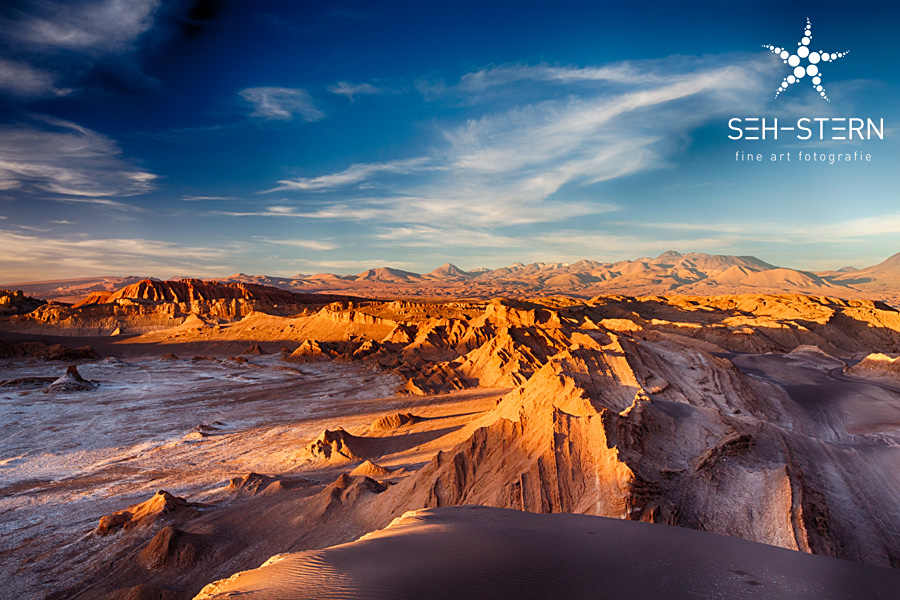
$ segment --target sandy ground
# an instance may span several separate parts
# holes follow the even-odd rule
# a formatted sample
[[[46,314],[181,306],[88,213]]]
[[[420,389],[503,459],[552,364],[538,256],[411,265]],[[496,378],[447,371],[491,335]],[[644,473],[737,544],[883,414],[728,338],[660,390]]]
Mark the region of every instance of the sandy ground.
[[[770,353],[757,355],[753,354],[732,355],[732,361],[747,374],[775,383],[785,388],[793,400],[807,411],[811,421],[819,424],[821,432],[832,432],[837,435],[844,431],[852,435],[882,441],[889,446],[900,450],[900,390],[889,384],[876,380],[865,380],[844,375],[841,361]]]
[[[240,354],[255,340],[197,341],[157,343],[140,343],[140,335],[109,336],[61,335],[44,335],[31,332],[26,333],[4,330],[0,334],[0,340],[12,344],[23,342],[38,341],[51,345],[60,344],[73,348],[89,345],[103,356],[113,356],[123,359],[154,359],[165,353],[173,353],[180,357],[190,358],[196,355],[211,356],[221,358]],[[268,352],[277,354],[284,346],[293,351],[300,343],[296,341],[280,340],[276,342],[261,341],[260,345]]]
[[[356,364],[336,362],[299,365],[285,363],[274,355],[250,357],[244,364],[226,360],[178,361],[108,359],[79,365],[83,377],[101,383],[95,391],[45,394],[39,389],[0,388],[0,579],[5,582],[4,598],[37,598],[72,581],[67,573],[88,557],[71,556],[84,551],[101,516],[151,497],[159,488],[198,502],[217,502],[228,479],[251,472],[289,473],[300,467],[295,454],[327,427],[343,426],[351,432],[365,428],[378,416],[419,406],[418,414],[451,416],[442,422],[448,431],[459,429],[469,414],[494,405],[484,392],[442,396],[438,399],[395,396],[399,379]],[[26,377],[62,375],[64,364],[19,360],[0,363],[0,381]],[[384,458],[387,465],[410,467],[429,458],[442,444],[434,436],[422,439],[419,448],[405,448],[402,456]],[[202,434],[194,429],[202,424],[211,427]]]

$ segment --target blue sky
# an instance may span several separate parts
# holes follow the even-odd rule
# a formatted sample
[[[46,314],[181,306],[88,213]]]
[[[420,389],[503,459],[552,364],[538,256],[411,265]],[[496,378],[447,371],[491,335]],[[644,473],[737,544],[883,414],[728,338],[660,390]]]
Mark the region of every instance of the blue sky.
[[[656,255],[666,250],[755,255],[771,263],[809,269],[868,266],[900,250],[897,131],[900,70],[892,42],[900,24],[900,9],[888,2],[804,3],[726,1],[686,3],[510,2],[481,3],[172,1],[152,0],[6,1],[0,11],[0,282],[112,274],[224,276],[236,272],[279,275],[322,272],[353,273],[383,265],[424,272],[450,260],[465,269],[537,261],[614,260]],[[884,141],[729,141],[729,117],[883,117]],[[829,103],[802,80],[776,98],[774,92],[790,69],[762,45],[797,47],[808,17],[812,23],[811,49],[850,54],[821,68]],[[873,155],[871,163],[738,163],[736,152],[865,152]]]

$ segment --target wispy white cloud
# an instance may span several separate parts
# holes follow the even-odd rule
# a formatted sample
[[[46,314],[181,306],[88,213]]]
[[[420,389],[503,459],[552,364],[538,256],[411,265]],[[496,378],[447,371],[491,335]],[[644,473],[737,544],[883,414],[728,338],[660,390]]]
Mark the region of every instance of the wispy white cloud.
[[[415,158],[378,163],[354,164],[342,171],[335,173],[308,178],[299,178],[279,181],[277,187],[265,191],[265,193],[288,190],[327,190],[349,186],[368,181],[374,175],[383,173],[406,174],[426,170],[434,170],[442,167],[432,166],[428,158]]]
[[[402,269],[409,269],[415,267],[416,263],[408,261],[403,261],[389,260],[376,257],[376,258],[361,260],[298,260],[298,262],[312,268],[321,270],[332,269],[336,271],[365,270],[375,267],[388,267]]]
[[[551,84],[567,84],[589,82],[615,82],[633,84],[660,80],[655,71],[639,67],[640,63],[623,62],[599,67],[556,66],[547,64],[533,65],[513,65],[493,66],[469,73],[463,76],[457,85],[457,91],[469,93],[504,87],[523,82],[545,82]]]
[[[44,197],[59,202],[74,204],[91,204],[119,210],[126,211],[134,211],[138,210],[136,206],[128,203],[109,199],[110,198],[100,198],[89,196],[63,195]]]
[[[253,109],[251,116],[267,119],[290,120],[297,116],[306,121],[316,121],[321,119],[326,115],[316,107],[310,94],[305,89],[278,87],[254,87],[241,90],[239,94],[245,101],[252,105]]]
[[[723,233],[737,234],[747,229],[741,225],[733,223],[702,223],[670,221],[661,221],[657,222],[649,221],[618,221],[610,224],[623,229],[651,228],[652,229],[686,231],[717,231]]]
[[[61,89],[56,86],[55,77],[52,73],[31,66],[26,63],[3,59],[0,59],[0,93],[24,99],[31,99],[49,96],[64,96],[72,91],[68,89]]]
[[[830,224],[825,226],[812,226],[812,235],[820,234],[819,239],[850,238],[866,238],[872,236],[895,234],[900,234],[900,212],[846,220],[839,223]]]
[[[372,95],[382,93],[383,90],[367,83],[352,83],[343,81],[329,87],[328,91],[335,94],[345,96],[353,102],[357,96],[364,95]]]
[[[276,245],[293,247],[306,250],[319,251],[327,251],[336,249],[338,246],[331,242],[319,240],[295,239],[277,239],[260,236],[253,236],[257,239],[263,242]]]
[[[330,204],[324,207],[312,210],[290,205],[280,204],[256,210],[238,211],[219,211],[214,214],[238,217],[267,217],[367,222],[372,221],[380,223],[432,223],[474,227],[505,226],[552,222],[574,217],[613,211],[618,209],[614,205],[600,203],[580,202],[555,203],[544,206],[533,206],[525,210],[514,211],[508,206],[468,201],[442,202],[437,198],[404,196],[398,197],[356,199],[354,204]]]
[[[535,235],[534,240],[552,253],[556,260],[578,260],[589,257],[604,260],[633,259],[645,253],[657,253],[673,249],[713,252],[728,247],[732,240],[726,237],[716,236],[663,239],[638,231],[628,231],[619,233],[601,232],[588,232],[577,230],[562,230],[551,233]]]
[[[343,171],[279,182],[272,191],[320,191],[318,199],[303,198],[303,208],[281,200],[279,212],[271,209],[253,212],[258,215],[345,219],[370,218],[376,222],[437,227],[501,228],[514,225],[555,222],[617,210],[618,206],[597,196],[595,184],[666,166],[667,157],[682,147],[693,129],[722,115],[751,111],[767,99],[747,92],[759,88],[760,78],[771,66],[757,57],[734,56],[687,59],[678,58],[586,68],[538,66],[510,66],[479,71],[463,77],[454,94],[500,88],[506,91],[520,84],[534,94],[534,80],[548,82],[542,95],[501,110],[488,102],[483,116],[441,130],[441,140],[428,155],[394,161],[352,165]],[[580,85],[599,81],[616,83],[612,88]],[[354,196],[359,189],[380,191],[363,198]],[[557,86],[569,86],[563,95]]]
[[[358,208],[347,205],[335,204],[318,210],[303,210],[297,207],[284,205],[274,205],[257,210],[237,211],[222,211],[215,213],[227,216],[244,217],[250,216],[263,217],[293,218],[335,220],[364,221],[378,217],[382,214],[376,208]]]
[[[108,137],[70,122],[47,118],[42,118],[39,126],[13,125],[0,127],[0,189],[50,193],[53,199],[112,205],[117,204],[109,198],[140,195],[152,191],[156,175],[130,165],[122,157],[122,152],[116,143]]]
[[[393,246],[410,247],[428,247],[451,248],[478,247],[520,247],[524,246],[523,239],[490,232],[454,227],[436,227],[424,225],[409,225],[403,226],[386,228],[372,236],[374,240],[388,243]]]
[[[236,197],[226,196],[217,196],[195,195],[186,195],[182,197],[182,201],[191,202],[205,201],[226,200],[236,200]]]
[[[542,182],[550,184],[549,192],[555,191],[561,184],[580,178],[589,183],[622,176],[654,166],[672,146],[658,149],[657,142],[675,141],[702,122],[739,109],[748,103],[740,99],[740,90],[751,88],[754,79],[748,71],[729,65],[710,67],[687,76],[679,74],[668,78],[653,77],[654,86],[637,86],[627,91],[574,98],[563,103],[552,102],[539,103],[469,122],[465,127],[448,134],[458,166],[475,172],[494,173],[517,173],[536,166]],[[697,113],[697,102],[703,106],[705,112]]]
[[[822,240],[828,240],[832,243],[851,243],[876,237],[900,234],[900,212],[895,212],[852,219],[842,219],[831,222],[819,223],[805,222],[802,228],[790,222],[749,219],[738,222],[713,222],[701,223],[679,222],[645,222],[621,223],[622,227],[637,228],[663,229],[687,232],[716,232],[723,236],[727,235],[731,241],[756,241],[769,243],[796,244],[821,244]]]
[[[21,232],[0,229],[0,248],[15,248],[16,252],[6,252],[0,266],[0,281],[25,281],[33,278],[35,273],[41,273],[41,278],[66,277],[99,274],[131,274],[165,276],[177,271],[202,276],[211,276],[225,272],[232,266],[227,264],[234,258],[228,247],[217,246],[184,245],[156,240],[133,238],[100,238],[85,236],[37,236]]]
[[[655,87],[694,79],[697,74],[721,67],[732,66],[751,75],[754,81],[759,71],[767,69],[765,57],[747,60],[747,56],[735,54],[726,57],[673,55],[665,58],[618,62],[598,66],[505,64],[486,67],[463,75],[458,82],[450,84],[440,80],[419,80],[416,87],[427,100],[449,100],[465,104],[489,103],[501,98],[532,102],[549,92],[558,96],[561,92],[583,97],[590,95],[607,95]]]
[[[89,1],[68,0],[64,1],[46,1],[34,3],[14,21],[3,23],[9,29],[9,34],[21,43],[39,50],[54,50],[59,49],[72,50],[91,55],[114,53],[130,50],[138,38],[153,26],[155,15],[160,5],[160,0],[109,0]]]

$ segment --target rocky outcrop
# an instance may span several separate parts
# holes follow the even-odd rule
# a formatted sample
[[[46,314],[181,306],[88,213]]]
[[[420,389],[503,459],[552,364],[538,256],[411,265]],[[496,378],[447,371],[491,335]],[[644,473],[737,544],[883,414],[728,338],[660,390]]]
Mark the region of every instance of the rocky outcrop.
[[[874,353],[867,356],[857,364],[844,370],[848,374],[857,377],[865,378],[880,379],[893,384],[900,385],[900,357],[896,356],[891,356],[881,353]]]
[[[289,355],[282,359],[288,362],[303,363],[328,360],[339,355],[339,351],[327,343],[321,343],[315,340],[307,339],[302,343]]]
[[[21,290],[15,291],[0,289],[0,316],[7,315],[23,315],[29,313],[46,304],[46,301],[26,296]]]
[[[77,366],[71,364],[63,376],[55,380],[41,391],[46,394],[51,393],[67,393],[92,390],[98,387],[98,383],[84,379],[78,371]]]
[[[419,422],[423,418],[408,412],[406,413],[397,413],[380,417],[373,422],[370,427],[371,430],[393,430]]]
[[[289,359],[302,362],[337,358],[351,360],[363,358],[396,371],[406,379],[405,390],[416,395],[476,387],[515,387],[525,382],[551,357],[572,343],[572,334],[602,337],[608,332],[646,341],[676,339],[707,352],[789,352],[805,345],[835,357],[876,349],[888,352],[900,351],[900,313],[885,305],[861,300],[844,300],[798,296],[747,296],[645,298],[599,297],[585,303],[568,301],[557,307],[558,299],[535,302],[496,300],[483,304],[440,305],[440,309],[408,302],[376,303],[352,310],[398,321],[381,341],[372,340],[383,325],[370,325],[371,330],[359,329],[355,338],[338,342],[307,338]],[[666,382],[648,382],[648,391]]]
[[[377,464],[372,461],[366,460],[352,470],[349,474],[351,476],[363,476],[376,479],[389,477],[393,472],[392,470]]]
[[[218,320],[231,321],[256,313],[272,315],[294,315],[316,310],[322,306],[352,302],[353,297],[325,294],[302,294],[268,286],[239,282],[226,283],[188,279],[176,281],[162,281],[146,279],[114,291],[98,291],[72,306],[57,304],[42,304],[25,314],[20,311],[4,317],[8,327],[17,331],[30,331],[42,326],[51,326],[63,334],[76,335],[112,335],[116,332],[134,334],[180,326],[193,317],[199,317],[204,325],[215,324]]]
[[[328,516],[344,507],[354,507],[361,498],[374,494],[380,494],[387,489],[387,485],[364,475],[354,475],[343,473],[337,479],[318,494],[315,500],[317,507],[316,513],[320,518]]]
[[[724,350],[739,352],[788,352],[802,345],[816,346],[834,357],[877,349],[888,352],[900,352],[900,312],[880,302],[794,295],[746,295],[695,297],[689,296],[629,298],[625,297],[598,297],[587,303],[592,307],[584,312],[596,320],[607,316],[628,318],[643,328],[692,338]]]
[[[101,518],[95,531],[99,535],[104,536],[120,530],[155,523],[160,517],[185,519],[198,514],[197,508],[201,505],[188,502],[184,498],[176,497],[168,492],[160,490],[154,496],[147,500]]]
[[[183,569],[192,567],[199,563],[210,549],[200,535],[185,532],[172,525],[167,525],[161,529],[139,553],[138,558],[141,565],[147,570],[172,569]]]
[[[259,493],[265,493],[269,494],[291,489],[298,487],[304,487],[314,484],[311,480],[300,477],[296,477],[270,476],[252,472],[240,477],[236,477],[231,479],[226,489],[232,492],[244,494],[255,495]]]
[[[270,354],[270,353],[266,351],[257,343],[253,343],[246,349],[240,354],[245,355],[251,355],[260,356]]]
[[[338,464],[361,461],[371,457],[375,456],[377,440],[359,436],[352,435],[340,427],[334,430],[327,429],[298,455],[299,459],[309,462],[315,462],[333,464]]]
[[[207,282],[195,279],[185,279],[178,281],[160,281],[147,279],[124,287],[114,292],[101,291],[92,293],[84,300],[76,304],[75,307],[93,304],[111,304],[121,300],[154,303],[188,304],[221,300],[240,300],[255,301],[271,305],[298,303],[293,293],[273,287],[252,284]]]

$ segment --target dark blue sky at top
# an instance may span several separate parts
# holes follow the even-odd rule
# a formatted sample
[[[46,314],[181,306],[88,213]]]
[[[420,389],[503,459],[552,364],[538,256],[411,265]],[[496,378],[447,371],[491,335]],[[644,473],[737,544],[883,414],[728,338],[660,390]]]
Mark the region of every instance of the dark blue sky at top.
[[[303,2],[88,0],[65,2],[4,2],[0,14],[0,281],[127,273],[165,277],[177,274],[355,272],[381,263],[424,272],[449,260],[465,268],[534,261],[612,260],[657,254],[666,249],[754,255],[778,264],[819,269],[874,262],[900,250],[896,132],[899,71],[892,40],[900,22],[895,3],[673,2],[612,3],[598,2]],[[854,144],[738,143],[726,139],[729,116],[883,116],[887,139]],[[787,71],[761,44],[796,45],[808,16],[813,22],[813,48],[851,53],[822,69],[831,104],[822,102],[808,84],[794,85],[776,100],[773,92]],[[734,150],[786,152],[803,148],[823,152],[863,150],[874,155],[873,163],[844,165],[738,164]]]

